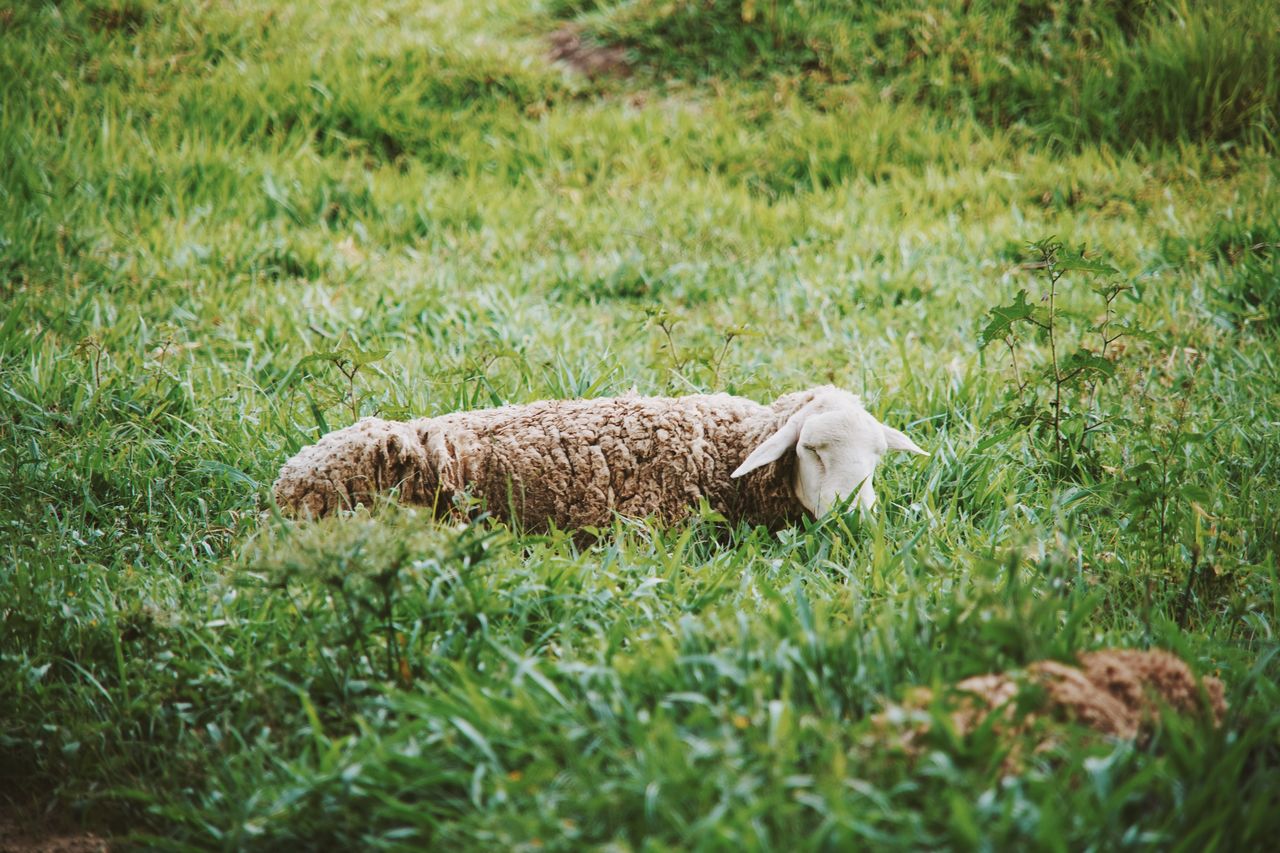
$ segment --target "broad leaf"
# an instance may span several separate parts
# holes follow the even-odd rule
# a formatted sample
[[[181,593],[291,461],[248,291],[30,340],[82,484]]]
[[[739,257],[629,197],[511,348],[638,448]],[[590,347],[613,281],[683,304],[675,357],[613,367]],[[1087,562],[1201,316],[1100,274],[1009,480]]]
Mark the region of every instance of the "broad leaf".
[[[1109,337],[1118,334],[1162,346],[1166,343],[1164,339],[1150,331],[1134,324],[1113,321],[1106,326]],[[1102,323],[1094,327],[1095,331],[1102,332]]]
[[[1107,359],[1096,354],[1080,348],[1062,361],[1059,372],[1064,375],[1087,375],[1092,374],[1109,378],[1115,376],[1115,365]]]
[[[371,350],[365,351],[354,347],[349,356],[352,363],[357,367],[361,367],[381,360],[389,354],[389,350]]]
[[[1201,486],[1187,483],[1182,485],[1179,489],[1180,495],[1187,500],[1196,502],[1202,504],[1211,504],[1213,500],[1213,495],[1209,490]]]
[[[1107,275],[1119,274],[1118,270],[1099,260],[1088,259],[1084,257],[1083,251],[1072,251],[1063,249],[1056,259],[1055,266],[1062,271],[1077,271]]]
[[[296,366],[298,368],[312,364],[321,362],[337,364],[351,359],[352,352],[347,349],[340,349],[328,351],[319,351],[311,353],[301,359]]]
[[[1024,288],[1018,292],[1012,305],[991,308],[990,313],[991,319],[980,333],[980,347],[984,347],[993,341],[1003,339],[1015,322],[1031,319],[1035,307],[1026,301],[1027,292]]]

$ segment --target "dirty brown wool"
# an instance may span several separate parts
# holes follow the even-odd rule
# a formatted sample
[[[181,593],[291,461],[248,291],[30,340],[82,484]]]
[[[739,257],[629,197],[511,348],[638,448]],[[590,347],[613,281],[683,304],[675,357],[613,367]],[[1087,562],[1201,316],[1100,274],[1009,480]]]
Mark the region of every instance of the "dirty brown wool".
[[[375,495],[395,489],[403,502],[433,507],[438,516],[448,514],[464,493],[478,499],[489,513],[536,533],[552,523],[563,529],[608,526],[616,514],[628,517],[652,516],[667,524],[686,518],[701,499],[730,520],[781,528],[805,515],[792,490],[794,455],[789,455],[735,480],[730,475],[746,457],[823,389],[812,389],[782,396],[769,407],[727,394],[682,396],[673,398],[629,396],[591,400],[548,401],[396,422],[368,417],[300,451],[284,465],[274,486],[276,503],[288,514],[318,516],[371,501]]]

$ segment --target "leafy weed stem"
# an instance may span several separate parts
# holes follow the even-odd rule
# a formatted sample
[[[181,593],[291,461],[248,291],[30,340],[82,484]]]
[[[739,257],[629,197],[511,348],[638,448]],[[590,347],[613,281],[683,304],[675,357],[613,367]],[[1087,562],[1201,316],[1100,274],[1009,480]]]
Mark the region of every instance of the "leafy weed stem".
[[[1004,337],[1004,341],[1009,351],[1018,394],[1022,394],[1025,390],[1028,381],[1022,377],[1017,358],[1017,352],[1012,334]]]
[[[1057,267],[1056,262],[1057,248],[1056,244],[1042,250],[1047,267],[1050,281],[1049,297],[1049,311],[1046,325],[1050,350],[1051,364],[1054,378],[1053,429],[1056,459],[1062,460],[1062,447],[1061,416],[1063,379],[1060,368],[1057,351],[1055,329],[1057,284],[1063,274]]]
[[[1169,511],[1171,499],[1169,492],[1171,477],[1170,468],[1174,453],[1180,445],[1189,405],[1190,393],[1180,394],[1175,406],[1173,433],[1163,455],[1160,459],[1161,486],[1158,493],[1159,516],[1158,529],[1161,554],[1166,571],[1170,568],[1170,560],[1168,542]]]
[[[355,378],[359,370],[359,366],[349,359],[337,359],[334,363],[337,368],[346,378],[348,386],[348,401],[353,423],[359,419],[358,405],[355,388]]]
[[[742,334],[743,330],[737,327],[733,327],[726,330],[723,334],[723,344],[713,364],[713,387],[719,387],[720,375],[720,370],[723,362],[734,339]]]

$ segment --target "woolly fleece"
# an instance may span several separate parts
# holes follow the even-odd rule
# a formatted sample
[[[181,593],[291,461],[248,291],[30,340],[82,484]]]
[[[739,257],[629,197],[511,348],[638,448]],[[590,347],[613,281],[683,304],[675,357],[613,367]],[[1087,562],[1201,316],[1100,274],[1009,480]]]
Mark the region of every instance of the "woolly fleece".
[[[368,417],[300,451],[284,465],[273,488],[277,504],[288,514],[318,516],[371,501],[374,495],[396,488],[403,502],[433,507],[438,515],[448,514],[464,493],[479,500],[491,514],[537,533],[552,523],[565,530],[611,525],[615,513],[628,517],[654,516],[667,525],[685,518],[701,499],[730,520],[777,529],[796,522],[806,513],[793,492],[794,453],[735,480],[730,475],[751,452],[816,395],[833,389],[825,387],[785,395],[769,406],[726,394],[659,397],[629,396],[588,400],[546,401],[397,422]]]

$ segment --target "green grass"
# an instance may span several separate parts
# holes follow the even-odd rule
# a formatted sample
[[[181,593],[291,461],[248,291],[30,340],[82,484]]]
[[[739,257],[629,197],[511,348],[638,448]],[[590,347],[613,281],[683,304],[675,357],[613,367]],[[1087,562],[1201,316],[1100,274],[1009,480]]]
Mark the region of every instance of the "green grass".
[[[749,23],[742,3],[173,3],[103,0],[0,8],[0,317],[0,792],[31,794],[87,824],[170,849],[301,846],[614,847],[1261,847],[1280,827],[1280,661],[1276,660],[1280,539],[1280,293],[1276,115],[1275,4],[934,4],[756,3]],[[304,359],[346,336],[389,355],[356,376],[358,411],[397,417],[550,397],[725,390],[760,398],[828,381],[850,388],[934,455],[883,467],[875,519],[838,513],[777,537],[702,517],[676,529],[623,521],[593,548],[481,526],[461,532],[395,507],[295,528],[270,512],[269,483],[290,453],[352,419],[344,378]],[[903,691],[1090,648],[1168,646],[1226,682],[1231,711],[1222,729],[1171,719],[1150,744],[1111,743],[1070,732],[1005,777],[1003,743],[936,732],[915,757],[879,737],[869,717]],[[1024,289],[1043,295],[1025,243],[1052,235],[1103,254],[1141,298],[1116,304],[1137,333],[1114,360],[1117,377],[1072,411],[1104,419],[1068,467],[1052,464],[1053,439],[1019,426],[1007,351],[977,345],[988,312]],[[587,81],[547,62],[544,37],[566,21],[631,50],[633,76]],[[1086,342],[1098,311],[1086,275],[1064,278],[1065,336]],[[1023,341],[1023,366],[1045,363],[1045,340]]]
[[[1243,139],[1273,143],[1280,115],[1280,41],[1273,2],[1226,0],[1196,4],[1166,0],[1100,0],[1091,4],[1058,0],[949,0],[945,2],[837,0],[556,0],[551,6],[597,40],[629,47],[646,70],[693,79],[790,76],[809,99],[820,105],[851,96],[899,102],[920,102],[1072,147],[1087,143],[1149,144],[1186,137],[1224,142]]]

